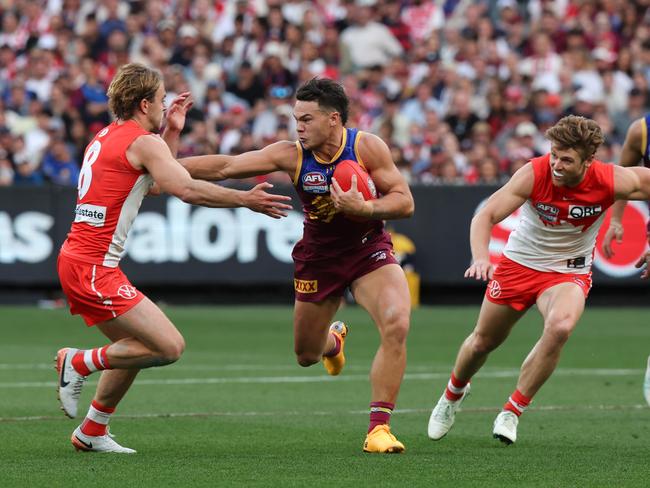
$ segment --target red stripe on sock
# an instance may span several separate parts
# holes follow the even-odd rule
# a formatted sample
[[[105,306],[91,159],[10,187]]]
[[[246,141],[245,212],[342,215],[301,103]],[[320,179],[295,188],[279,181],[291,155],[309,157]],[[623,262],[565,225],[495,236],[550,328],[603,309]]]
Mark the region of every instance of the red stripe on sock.
[[[110,414],[114,413],[115,409],[115,407],[107,407],[94,400],[91,403],[92,407],[102,412]]]
[[[449,385],[448,384],[445,390],[445,395],[448,400],[453,401],[457,401],[462,398],[464,393],[456,393],[449,389]],[[464,388],[469,384],[469,380],[465,381],[457,379],[452,370],[450,381],[455,388]]]
[[[93,349],[91,355],[92,361],[96,369],[99,370],[103,369],[101,363],[99,359],[99,349]]]
[[[110,344],[101,348],[99,352],[101,359],[103,363],[103,369],[112,369],[108,361],[107,356],[107,350],[110,346]]]
[[[529,405],[533,398],[524,396],[519,390],[515,390],[511,396],[505,404],[504,403],[503,409],[509,411],[513,413],[519,417],[523,412],[516,406],[512,404],[511,400],[519,405],[523,410]]]
[[[81,429],[82,433],[89,436],[102,436],[106,435],[107,429],[107,425],[100,424],[88,418],[85,418],[82,424]]]
[[[84,351],[80,350],[71,358],[71,363],[74,369],[80,374],[84,376],[88,376],[91,373],[84,361]]]
[[[464,388],[469,382],[469,380],[466,381],[460,380],[456,377],[453,371],[452,371],[450,379],[452,384],[455,388]]]
[[[514,393],[511,396],[513,400],[521,406],[523,407],[527,407],[530,403],[532,401],[532,397],[527,397],[522,394],[517,388]]]

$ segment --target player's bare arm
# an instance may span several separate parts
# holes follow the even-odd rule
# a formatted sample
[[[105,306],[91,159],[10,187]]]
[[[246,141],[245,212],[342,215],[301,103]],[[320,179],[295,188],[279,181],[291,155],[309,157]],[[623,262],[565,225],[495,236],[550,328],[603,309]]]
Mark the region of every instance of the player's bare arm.
[[[507,183],[492,195],[472,219],[470,230],[470,241],[472,256],[472,263],[463,276],[467,278],[474,278],[478,280],[484,280],[491,279],[494,270],[489,258],[489,241],[493,226],[500,222],[515,211],[530,197],[534,182],[534,174],[532,164],[528,163],[517,171]]]
[[[184,158],[179,161],[187,170],[193,178],[204,180],[218,181],[231,178],[238,179],[267,174],[277,171],[285,171],[293,180],[297,166],[298,150],[295,143],[288,141],[279,141],[259,150],[252,151],[236,155],[206,155]]]
[[[180,141],[180,135],[185,125],[186,115],[188,111],[193,105],[193,101],[190,92],[183,92],[176,97],[172,102],[165,115],[166,120],[165,127],[162,137],[169,148],[173,157],[176,157]],[[154,184],[147,194],[150,196],[157,196],[161,194],[161,190],[158,184]]]
[[[381,197],[374,200],[365,201],[356,186],[356,176],[352,177],[352,186],[348,192],[343,192],[334,178],[332,181],[331,196],[336,208],[348,214],[381,220],[408,218],[414,214],[414,203],[410,188],[393,161],[388,147],[382,139],[372,134],[363,133],[359,142],[358,152]]]
[[[643,119],[637,119],[628,129],[621,153],[619,164],[623,167],[632,167],[638,165],[642,157],[643,153],[642,143],[644,127],[644,123]],[[627,202],[627,200],[623,199],[614,203],[611,210],[611,217],[609,227],[606,232],[603,242],[603,250],[606,257],[610,257],[614,255],[612,247],[612,243],[614,239],[620,244],[623,238],[623,232],[622,219]]]
[[[273,187],[268,183],[262,183],[247,191],[242,191],[226,188],[207,182],[193,179],[185,168],[176,161],[162,138],[154,135],[148,135],[137,138],[127,151],[127,157],[135,168],[145,168],[163,191],[175,196],[188,203],[210,207],[234,207],[245,206],[254,211],[266,214],[274,218],[284,217],[292,207],[285,203],[290,200],[288,196],[269,194],[264,190]]]

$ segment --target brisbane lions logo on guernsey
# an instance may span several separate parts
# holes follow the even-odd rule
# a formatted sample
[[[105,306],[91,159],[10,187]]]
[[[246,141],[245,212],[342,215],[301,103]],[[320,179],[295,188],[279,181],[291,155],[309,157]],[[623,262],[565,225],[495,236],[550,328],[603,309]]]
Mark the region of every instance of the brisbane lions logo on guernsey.
[[[303,175],[302,179],[303,189],[306,192],[319,194],[328,193],[328,186],[326,177],[320,172],[313,171],[307,173]]]

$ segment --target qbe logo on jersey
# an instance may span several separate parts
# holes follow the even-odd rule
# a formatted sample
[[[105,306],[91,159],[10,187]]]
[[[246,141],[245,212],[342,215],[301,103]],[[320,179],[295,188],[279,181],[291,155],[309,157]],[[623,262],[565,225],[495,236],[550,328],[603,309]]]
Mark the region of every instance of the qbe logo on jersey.
[[[600,205],[585,206],[575,205],[569,205],[568,216],[569,219],[581,219],[593,217],[600,215],[602,212],[602,206]]]
[[[327,180],[323,174],[319,172],[313,171],[305,174],[302,178],[303,190],[310,193],[315,193],[320,194],[327,193],[328,189]]]

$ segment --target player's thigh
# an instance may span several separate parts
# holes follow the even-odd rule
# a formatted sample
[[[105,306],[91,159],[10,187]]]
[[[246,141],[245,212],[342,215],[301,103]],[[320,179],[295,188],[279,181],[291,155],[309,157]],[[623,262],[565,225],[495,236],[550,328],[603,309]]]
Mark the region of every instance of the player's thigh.
[[[545,327],[559,327],[571,332],[576,325],[584,310],[586,298],[583,289],[577,284],[573,282],[563,282],[550,287],[540,294],[537,301],[538,308],[544,319]]]
[[[513,327],[517,322],[526,312],[526,310],[520,311],[506,305],[494,303],[485,297],[482,304],[474,331],[473,332],[474,336],[488,342],[493,345],[498,345],[506,339]]]
[[[327,339],[327,334],[331,323],[340,305],[341,297],[336,296],[327,298],[319,302],[315,302],[295,301],[294,312],[294,342],[296,351],[314,350],[320,353]]]
[[[366,309],[380,330],[386,327],[397,326],[408,329],[411,307],[411,299],[406,278],[404,272],[398,264],[388,264],[364,275],[354,281],[351,286],[352,292],[357,303]]]
[[[184,349],[184,340],[181,334],[167,316],[148,297],[144,297],[142,301],[128,311],[114,319],[97,324],[98,328],[110,339],[132,337],[137,339],[150,349],[154,351],[175,351]]]

